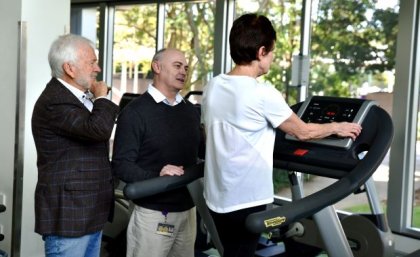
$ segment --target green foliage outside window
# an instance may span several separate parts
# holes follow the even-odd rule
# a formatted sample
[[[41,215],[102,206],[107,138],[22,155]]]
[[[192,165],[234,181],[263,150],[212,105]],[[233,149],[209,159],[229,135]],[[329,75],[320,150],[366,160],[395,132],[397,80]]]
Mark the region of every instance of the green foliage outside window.
[[[384,71],[394,71],[398,13],[397,8],[377,9],[372,1],[366,0],[359,1],[341,0],[320,0],[313,10],[310,58],[311,57],[309,94],[358,97],[357,90],[365,83],[376,86],[386,91],[388,83]],[[213,65],[215,1],[197,1],[199,2],[165,3],[165,27],[164,43],[165,47],[176,47],[185,51],[191,67],[186,90],[200,90],[212,75]],[[295,103],[296,89],[289,87],[291,79],[291,61],[294,55],[299,54],[300,40],[300,32],[302,0],[279,1],[269,0],[264,1],[238,0],[236,7],[236,16],[249,12],[257,12],[270,17],[277,32],[277,39],[273,64],[270,70],[262,79],[269,82],[285,94],[286,100],[291,104]],[[154,52],[156,46],[157,6],[153,4],[128,6],[116,15],[115,49],[135,48],[141,46]],[[150,60],[145,58],[141,60],[142,73],[147,73]]]
[[[365,82],[374,83],[384,90],[388,89],[384,71],[394,71],[398,17],[398,12],[397,8],[379,9],[375,8],[374,2],[368,0],[356,1],[321,0],[318,6],[313,24],[311,40],[311,90],[312,94],[320,94],[336,96],[347,96],[358,97],[357,90]],[[379,78],[373,81],[369,78]]]

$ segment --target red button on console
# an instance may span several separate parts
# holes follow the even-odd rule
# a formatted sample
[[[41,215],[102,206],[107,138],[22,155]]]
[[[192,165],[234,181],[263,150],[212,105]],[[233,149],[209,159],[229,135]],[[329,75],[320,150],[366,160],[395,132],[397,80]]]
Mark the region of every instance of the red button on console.
[[[301,156],[305,155],[308,151],[307,149],[296,149],[293,154],[297,156]]]

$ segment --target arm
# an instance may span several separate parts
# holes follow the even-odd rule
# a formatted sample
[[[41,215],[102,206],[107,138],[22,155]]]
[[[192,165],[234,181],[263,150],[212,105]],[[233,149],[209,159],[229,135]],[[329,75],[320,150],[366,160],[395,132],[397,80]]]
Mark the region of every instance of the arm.
[[[137,113],[131,109],[125,108],[118,118],[117,123],[113,147],[112,164],[113,171],[115,176],[125,182],[130,183],[158,176],[156,174],[149,170],[144,169],[137,163],[140,155],[144,133],[144,128],[143,121]]]
[[[110,137],[115,124],[115,119],[118,113],[119,107],[111,101],[107,99],[100,99],[94,105],[94,109],[92,113],[87,110],[80,101],[55,78],[52,78],[50,82],[47,84],[46,88],[38,100],[36,106],[36,112],[42,115],[38,119],[38,124],[46,129],[46,124],[53,134],[57,134],[64,137],[87,142],[99,142],[108,141]]]
[[[47,104],[46,109],[49,111],[45,114],[48,116],[48,123],[53,128],[55,133],[66,137],[88,142],[93,142],[108,141],[110,137],[115,124],[115,120],[119,109],[118,106],[108,99],[99,99],[95,104],[94,110],[90,113],[84,106],[73,99],[68,99],[68,95],[56,101]]]
[[[277,127],[286,133],[290,135],[294,136],[300,140],[304,141],[308,140],[319,139],[332,135],[337,135],[341,137],[349,137],[355,140],[357,136],[361,133],[362,128],[359,124],[346,122],[335,122],[323,124],[311,123],[306,123],[301,120],[294,112],[292,115]]]
[[[50,123],[56,128],[56,132],[64,136],[73,138],[84,141],[91,141],[96,142],[109,140],[113,129],[118,111],[118,106],[109,100],[107,99],[99,99],[95,105],[95,109],[91,113],[84,109],[78,105],[71,103],[64,103],[59,105],[51,106]]]

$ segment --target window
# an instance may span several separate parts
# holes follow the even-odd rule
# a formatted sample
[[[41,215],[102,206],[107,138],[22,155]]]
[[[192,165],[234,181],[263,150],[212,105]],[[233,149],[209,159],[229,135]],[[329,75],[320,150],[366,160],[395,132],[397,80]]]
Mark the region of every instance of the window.
[[[99,43],[97,27],[99,15],[99,8],[95,6],[93,7],[84,7],[86,8],[79,7],[71,8],[71,33],[81,35],[89,39],[96,44],[99,49]]]
[[[124,93],[142,93],[146,91],[148,85],[152,80],[150,69],[150,62],[155,52],[157,41],[157,37],[156,33],[157,29],[157,4],[145,4],[143,5],[121,5],[115,7],[113,51],[112,74],[112,100],[118,104],[121,98]]]
[[[196,2],[169,3],[165,5],[165,19],[164,42],[165,47],[174,47],[180,49],[186,53],[186,57],[190,67],[186,87],[185,85],[184,92],[193,91],[201,91],[213,74],[212,71],[213,67],[214,51],[213,34],[214,36],[214,23],[215,1],[200,1]]]
[[[310,81],[308,91],[310,95],[322,95],[361,98],[376,100],[392,117],[392,106],[395,69],[395,59],[399,5],[397,1],[369,1],[365,0],[359,1],[344,1],[321,0],[312,2],[312,29],[310,53]],[[374,174],[373,178],[380,202],[386,208],[389,166],[388,161],[388,155]],[[369,212],[370,208],[365,193],[356,195],[352,195],[335,205],[340,209],[355,212]]]
[[[275,86],[279,91],[283,92],[286,99],[289,104],[296,103],[296,88],[289,87],[291,80],[291,73],[292,57],[299,53],[301,29],[300,28],[300,24],[302,4],[302,0],[280,1],[282,2],[275,1],[237,0],[235,10],[236,18],[245,13],[256,12],[264,15],[271,21],[276,32],[277,39],[274,51],[274,59],[269,71],[269,72],[259,79],[269,82]]]
[[[142,93],[147,90],[147,86],[152,80],[150,65],[151,60],[157,48],[177,48],[185,52],[190,68],[186,84],[182,93],[186,93],[192,90],[201,90],[212,75],[213,55],[213,43],[211,39],[214,31],[214,1],[199,1],[194,3],[184,2],[180,3],[152,4],[145,4],[116,6],[114,29],[113,66],[113,93],[112,100],[118,103],[122,95],[127,92],[132,93]],[[164,16],[160,15],[159,9],[164,8]],[[162,23],[164,30],[159,30]],[[159,42],[164,42],[161,47]]]

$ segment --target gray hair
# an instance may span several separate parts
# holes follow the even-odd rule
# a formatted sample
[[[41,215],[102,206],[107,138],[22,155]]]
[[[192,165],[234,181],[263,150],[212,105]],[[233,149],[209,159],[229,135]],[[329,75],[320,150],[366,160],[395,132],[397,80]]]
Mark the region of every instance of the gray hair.
[[[73,63],[77,62],[78,58],[79,58],[78,53],[79,47],[84,45],[88,45],[95,49],[95,46],[93,42],[86,38],[78,35],[71,34],[67,34],[59,37],[53,42],[49,50],[48,59],[51,70],[51,76],[58,78],[60,78],[64,75],[63,64],[68,62]]]

